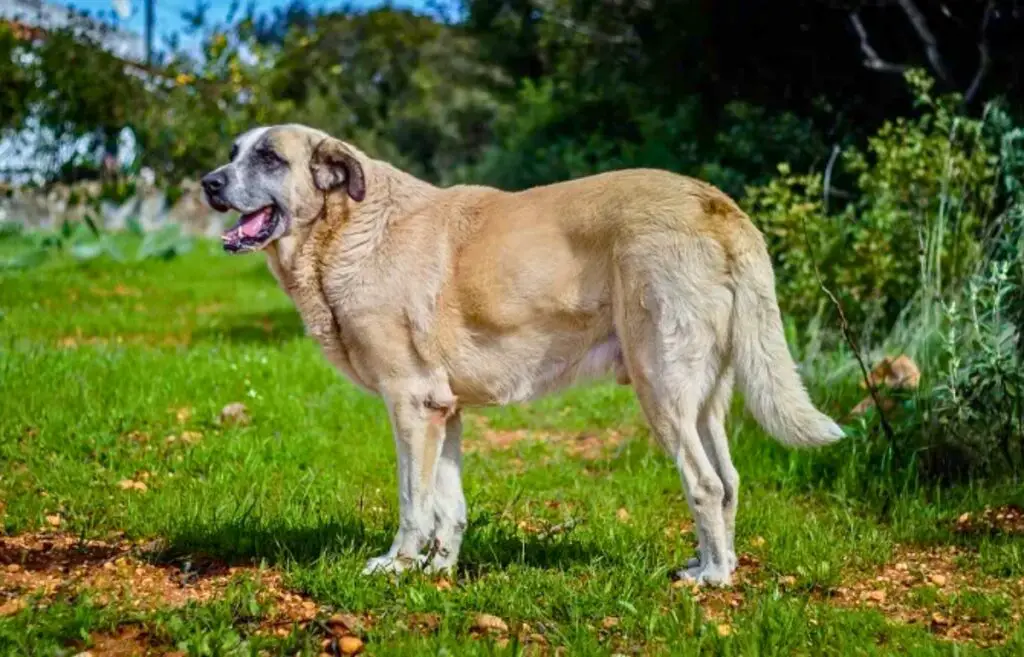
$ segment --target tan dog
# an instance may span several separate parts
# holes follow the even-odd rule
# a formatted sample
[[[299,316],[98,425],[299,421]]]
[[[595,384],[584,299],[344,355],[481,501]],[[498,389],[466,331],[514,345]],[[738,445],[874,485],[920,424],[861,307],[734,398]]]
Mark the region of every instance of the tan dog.
[[[736,371],[750,411],[782,443],[805,446],[827,444],[843,437],[840,427],[813,407],[795,369],[783,335],[771,264],[760,232],[732,200],[708,184],[659,170],[624,170],[512,193],[479,186],[437,188],[320,131],[297,124],[251,130],[237,140],[229,163],[204,177],[203,184],[213,208],[243,212],[241,222],[222,236],[227,251],[266,250],[271,268],[330,361],[355,383],[381,396],[387,405],[398,454],[400,526],[389,552],[368,562],[365,572],[401,570],[413,565],[445,570],[455,565],[467,519],[460,474],[460,406],[505,404],[533,399],[584,378],[615,373],[621,383],[632,383],[656,437],[675,461],[696,522],[700,550],[682,575],[698,582],[728,584],[736,563],[733,541],[739,477],[731,461],[724,424]]]

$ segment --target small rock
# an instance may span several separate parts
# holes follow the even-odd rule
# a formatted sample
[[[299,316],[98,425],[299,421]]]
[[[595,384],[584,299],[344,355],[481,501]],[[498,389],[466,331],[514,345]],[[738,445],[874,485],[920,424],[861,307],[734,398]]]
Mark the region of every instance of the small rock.
[[[242,403],[237,402],[226,405],[222,410],[219,417],[219,422],[223,425],[229,425],[244,426],[250,424],[251,420],[249,416],[247,407]]]
[[[477,614],[472,628],[481,631],[495,631],[504,633],[508,631],[508,625],[500,618],[490,614]]]
[[[343,636],[338,641],[338,646],[341,654],[348,655],[354,655],[362,652],[364,645],[363,641],[357,637],[353,636]]]

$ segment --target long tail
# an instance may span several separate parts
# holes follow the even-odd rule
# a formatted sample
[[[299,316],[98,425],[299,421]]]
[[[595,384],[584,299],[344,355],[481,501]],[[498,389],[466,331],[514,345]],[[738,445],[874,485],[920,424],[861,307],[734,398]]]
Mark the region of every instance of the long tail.
[[[774,274],[763,240],[757,240],[756,248],[749,249],[738,261],[736,271],[736,288],[732,322],[732,335],[734,362],[740,386],[744,393],[747,408],[763,428],[782,444],[798,447],[818,446],[835,442],[845,437],[842,429],[830,418],[815,408],[800,378],[786,342],[776,296]]]

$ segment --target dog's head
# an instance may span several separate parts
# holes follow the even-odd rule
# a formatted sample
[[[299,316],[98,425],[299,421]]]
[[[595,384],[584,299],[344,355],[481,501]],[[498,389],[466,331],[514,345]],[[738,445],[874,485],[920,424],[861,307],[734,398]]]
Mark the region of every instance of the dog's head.
[[[234,210],[242,214],[240,221],[222,235],[223,248],[230,252],[244,252],[262,249],[270,243],[313,222],[323,212],[328,194],[336,192],[345,193],[355,202],[363,201],[366,191],[364,169],[356,152],[343,142],[315,129],[299,125],[280,125],[253,129],[237,138],[232,148],[230,162],[205,175],[201,181],[208,203],[219,212]]]

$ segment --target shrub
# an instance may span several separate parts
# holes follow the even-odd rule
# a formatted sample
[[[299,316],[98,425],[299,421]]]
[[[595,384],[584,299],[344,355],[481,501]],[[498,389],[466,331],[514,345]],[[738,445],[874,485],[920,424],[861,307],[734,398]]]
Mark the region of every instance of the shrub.
[[[878,330],[888,329],[923,286],[933,296],[961,282],[980,252],[981,237],[992,213],[997,146],[985,135],[985,121],[961,113],[957,96],[932,98],[929,81],[914,71],[906,76],[922,110],[918,117],[885,122],[864,148],[849,148],[842,154],[834,177],[854,184],[851,198],[834,212],[827,212],[826,197],[836,190],[826,189],[823,173],[796,174],[785,164],[779,167],[779,177],[764,185],[748,188],[745,203],[765,234],[779,270],[779,295],[784,311],[806,318],[820,311],[823,303],[814,266],[845,304],[852,321],[862,322],[876,315],[884,320]]]

